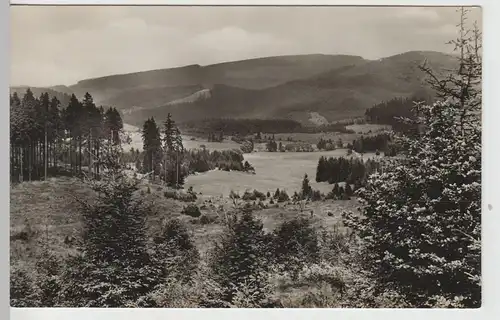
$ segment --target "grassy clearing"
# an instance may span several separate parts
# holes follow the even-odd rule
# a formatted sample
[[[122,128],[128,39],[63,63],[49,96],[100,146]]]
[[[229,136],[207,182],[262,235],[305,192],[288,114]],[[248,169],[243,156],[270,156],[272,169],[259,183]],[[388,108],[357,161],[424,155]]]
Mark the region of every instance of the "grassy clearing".
[[[59,178],[41,182],[26,182],[11,187],[10,206],[11,257],[12,263],[31,266],[35,263],[34,258],[42,249],[47,244],[52,251],[62,256],[75,251],[75,243],[65,243],[65,237],[79,238],[81,231],[81,224],[76,197],[81,201],[91,201],[93,196],[92,192],[80,179]],[[148,219],[148,228],[151,235],[161,227],[161,221],[166,218],[177,218],[186,223],[202,256],[211,246],[213,241],[222,231],[222,225],[218,222],[206,224],[199,224],[199,218],[193,218],[181,213],[186,204],[176,200],[168,199],[163,196],[164,189],[156,185],[144,185],[142,195],[148,203],[153,204],[154,212]],[[314,225],[320,228],[331,229],[340,222],[340,215],[343,210],[354,210],[357,205],[356,199],[347,201],[336,201],[314,202],[307,204],[302,213],[299,206],[287,202],[269,206],[269,201],[265,201],[269,208],[255,211],[256,215],[263,221],[264,227],[267,231],[272,231],[284,220],[299,215],[309,216],[312,210]],[[225,212],[235,210],[228,198],[212,197],[199,198],[196,203],[201,209],[202,215],[216,217],[221,221]],[[13,239],[25,230],[29,230],[28,240],[18,239]],[[328,212],[332,212],[334,216],[328,216]],[[149,186],[150,193],[146,192]],[[240,205],[245,204],[240,200]]]
[[[262,192],[273,192],[278,188],[283,189],[290,195],[299,190],[304,174],[308,175],[313,189],[319,190],[325,194],[332,190],[333,186],[325,182],[318,183],[315,181],[317,163],[321,156],[332,157],[352,157],[346,155],[347,150],[343,149],[339,149],[331,151],[305,152],[287,152],[283,153],[277,152],[256,152],[244,155],[245,160],[249,161],[255,169],[255,175],[241,172],[228,172],[216,170],[189,176],[186,178],[186,188],[192,186],[196,192],[201,192],[205,195],[212,196],[228,196],[230,191],[233,190],[242,193],[246,190],[251,190],[256,189]],[[364,154],[362,158],[367,159],[375,156],[375,154]],[[358,155],[352,155],[353,158]]]

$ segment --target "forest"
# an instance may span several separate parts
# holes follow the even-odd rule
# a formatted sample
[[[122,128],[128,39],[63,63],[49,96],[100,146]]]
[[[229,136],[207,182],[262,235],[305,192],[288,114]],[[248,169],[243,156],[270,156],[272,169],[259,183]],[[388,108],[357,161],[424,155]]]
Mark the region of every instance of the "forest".
[[[45,179],[49,176],[61,174],[82,175],[84,171],[93,176],[99,176],[102,165],[100,156],[104,148],[121,143],[123,124],[119,112],[113,108],[104,109],[95,105],[92,96],[87,93],[81,102],[73,94],[67,106],[63,106],[55,96],[51,98],[48,93],[42,93],[39,98],[35,97],[29,87],[22,99],[14,92],[10,97],[10,171],[11,181],[21,182],[27,180]]]

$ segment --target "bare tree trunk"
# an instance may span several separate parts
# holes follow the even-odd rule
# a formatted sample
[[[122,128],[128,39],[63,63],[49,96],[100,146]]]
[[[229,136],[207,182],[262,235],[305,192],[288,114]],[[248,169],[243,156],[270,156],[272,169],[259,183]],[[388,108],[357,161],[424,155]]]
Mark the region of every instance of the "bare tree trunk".
[[[99,178],[100,170],[100,150],[101,142],[99,138],[97,141],[97,146],[96,150],[97,160],[96,173],[96,177]]]
[[[24,175],[23,168],[23,160],[24,162],[23,153],[23,149],[25,148],[21,147],[20,150],[20,155],[21,159],[20,164],[20,169],[19,182],[22,183],[23,181],[23,173]]]
[[[151,161],[152,177],[152,181],[154,181],[155,177],[154,163],[153,154],[151,156]]]
[[[178,156],[178,152],[176,152],[176,189],[178,189],[179,185],[179,174],[178,170],[179,172]]]
[[[90,177],[92,178],[92,168],[93,164],[92,143],[92,134],[93,133],[89,132],[88,151],[89,149],[89,163],[88,172]]]
[[[79,172],[77,173],[81,174],[82,172],[82,136],[80,136],[78,142],[78,166]]]
[[[29,181],[31,181],[32,169],[32,158],[33,148],[31,142],[29,147],[28,164],[28,175]]]
[[[45,125],[44,143],[44,180],[47,180],[47,176],[48,156],[47,149],[48,151],[47,130]]]

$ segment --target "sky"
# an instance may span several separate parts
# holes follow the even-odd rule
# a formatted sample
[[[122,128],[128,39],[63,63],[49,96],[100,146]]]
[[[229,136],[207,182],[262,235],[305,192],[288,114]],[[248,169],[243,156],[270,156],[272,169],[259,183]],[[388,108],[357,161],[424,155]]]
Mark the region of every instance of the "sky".
[[[197,64],[202,65],[267,56],[302,54],[350,54],[375,59],[413,50],[426,50],[450,52],[453,48],[445,43],[457,36],[458,8],[416,7],[165,7],[88,6],[84,7],[66,6],[11,6],[11,85],[49,86],[56,85],[71,85],[80,80],[109,75]],[[469,19],[482,24],[481,10],[473,7]]]

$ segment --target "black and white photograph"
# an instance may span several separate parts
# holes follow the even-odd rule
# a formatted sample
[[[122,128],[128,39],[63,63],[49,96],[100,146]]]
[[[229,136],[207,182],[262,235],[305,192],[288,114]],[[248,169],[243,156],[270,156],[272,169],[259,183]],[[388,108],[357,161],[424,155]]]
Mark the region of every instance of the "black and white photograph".
[[[481,6],[213,6],[10,5],[10,39],[10,155],[10,307],[16,308],[481,308],[482,297],[481,231],[482,189],[482,89],[483,23]]]

